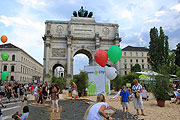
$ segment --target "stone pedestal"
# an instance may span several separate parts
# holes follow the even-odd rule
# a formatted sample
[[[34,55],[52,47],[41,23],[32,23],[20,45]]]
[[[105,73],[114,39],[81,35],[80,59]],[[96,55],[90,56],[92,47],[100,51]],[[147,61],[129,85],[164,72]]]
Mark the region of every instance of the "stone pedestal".
[[[70,84],[71,79],[72,81],[72,76],[70,75],[69,74],[66,78],[66,87],[68,87],[68,89],[71,85]]]

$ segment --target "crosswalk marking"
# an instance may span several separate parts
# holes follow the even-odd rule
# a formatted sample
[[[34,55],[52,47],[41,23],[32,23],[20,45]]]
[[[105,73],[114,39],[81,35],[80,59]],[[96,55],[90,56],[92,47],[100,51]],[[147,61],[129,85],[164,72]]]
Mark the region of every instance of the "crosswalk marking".
[[[12,115],[14,114],[9,115],[2,118],[4,119],[1,120],[4,120],[12,118]]]
[[[18,108],[22,106],[16,106],[14,107],[6,108],[1,110],[2,112],[5,111],[12,109]]]
[[[15,102],[4,104],[6,106],[13,104],[21,103],[21,101],[17,102]]]

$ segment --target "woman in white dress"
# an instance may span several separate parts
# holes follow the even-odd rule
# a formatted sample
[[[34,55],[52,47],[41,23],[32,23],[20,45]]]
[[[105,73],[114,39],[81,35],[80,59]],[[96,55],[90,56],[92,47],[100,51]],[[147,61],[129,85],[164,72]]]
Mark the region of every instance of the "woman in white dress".
[[[84,120],[104,120],[103,117],[107,119],[108,120],[112,120],[112,118],[107,115],[104,111],[106,108],[107,110],[108,105],[105,101],[105,96],[103,94],[99,94],[97,97],[96,103],[97,101],[97,103],[90,106],[87,110],[84,116]]]

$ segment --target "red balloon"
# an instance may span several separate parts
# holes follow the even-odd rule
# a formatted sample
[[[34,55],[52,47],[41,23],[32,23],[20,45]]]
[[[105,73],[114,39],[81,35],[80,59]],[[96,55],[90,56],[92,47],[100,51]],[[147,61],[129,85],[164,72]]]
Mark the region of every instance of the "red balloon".
[[[6,38],[8,37],[4,35],[2,37],[1,35],[1,40],[4,44],[6,42],[8,38]]]
[[[98,49],[98,51],[97,49],[94,55],[95,59],[95,60],[100,66],[104,67],[106,64],[108,60],[108,55],[106,51],[102,49]]]

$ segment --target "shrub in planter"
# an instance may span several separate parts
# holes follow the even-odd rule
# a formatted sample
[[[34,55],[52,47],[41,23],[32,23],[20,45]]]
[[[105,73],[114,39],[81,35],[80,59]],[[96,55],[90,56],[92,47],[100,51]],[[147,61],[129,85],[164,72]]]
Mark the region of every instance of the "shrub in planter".
[[[163,107],[164,107],[165,101],[166,100],[170,99],[169,98],[169,94],[168,93],[170,92],[169,83],[169,78],[166,76],[158,75],[160,76],[156,76],[155,79],[151,84],[151,90],[155,97],[158,103],[158,106]]]

